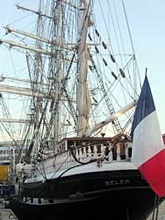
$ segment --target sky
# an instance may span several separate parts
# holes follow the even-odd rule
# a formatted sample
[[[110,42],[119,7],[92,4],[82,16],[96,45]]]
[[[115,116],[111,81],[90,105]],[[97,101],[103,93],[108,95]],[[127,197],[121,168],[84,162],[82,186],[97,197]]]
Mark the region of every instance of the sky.
[[[129,22],[132,37],[140,71],[144,76],[145,68],[149,69],[148,70],[148,77],[151,88],[153,95],[158,116],[162,133],[165,133],[165,99],[164,95],[165,85],[165,0],[125,0],[125,5]],[[25,1],[11,0],[6,0],[1,4],[0,11],[0,38],[4,32],[4,31],[1,27],[8,23],[10,23],[13,18],[14,12],[14,4],[19,3],[23,5]],[[29,5],[33,5],[37,0],[29,0]],[[101,1],[104,2],[104,0]]]
[[[129,19],[130,27],[135,48],[137,58],[139,66],[141,72],[148,68],[148,77],[150,84],[158,116],[161,128],[162,133],[165,133],[165,100],[164,96],[165,84],[165,12],[165,0],[151,0],[153,1],[145,0],[125,0],[125,4],[127,8],[127,12]]]

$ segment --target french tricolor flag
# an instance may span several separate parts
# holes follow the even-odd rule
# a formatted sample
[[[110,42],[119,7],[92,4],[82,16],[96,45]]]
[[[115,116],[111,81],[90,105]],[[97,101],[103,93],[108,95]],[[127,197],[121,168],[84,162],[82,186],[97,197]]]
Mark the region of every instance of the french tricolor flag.
[[[142,88],[140,96],[138,100],[135,112],[132,126],[131,137],[133,138],[133,142],[132,161],[141,173],[148,183],[154,192],[160,197],[165,196],[165,149],[162,137],[159,123],[152,94],[148,80],[147,75],[146,76]]]

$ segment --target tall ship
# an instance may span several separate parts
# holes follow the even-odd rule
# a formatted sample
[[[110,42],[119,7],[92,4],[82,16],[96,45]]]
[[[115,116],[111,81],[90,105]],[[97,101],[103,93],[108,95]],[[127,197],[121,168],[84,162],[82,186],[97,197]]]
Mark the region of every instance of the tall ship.
[[[14,159],[12,176],[18,193],[10,198],[9,206],[20,220],[39,218],[44,220],[59,219],[69,220],[74,219],[102,219],[107,216],[112,220],[139,220],[146,219],[150,214],[155,212],[163,199],[158,197],[132,161],[133,143],[131,135],[130,135],[134,113],[141,89],[141,83],[140,79],[144,74],[140,75],[130,29],[126,7],[124,1],[98,0],[39,0],[30,5],[25,0],[25,5],[15,5],[19,13],[12,24],[5,26],[5,34],[0,41],[9,70],[3,70],[0,79],[0,89],[2,105],[1,126],[4,136],[9,138],[17,145],[19,150]]]

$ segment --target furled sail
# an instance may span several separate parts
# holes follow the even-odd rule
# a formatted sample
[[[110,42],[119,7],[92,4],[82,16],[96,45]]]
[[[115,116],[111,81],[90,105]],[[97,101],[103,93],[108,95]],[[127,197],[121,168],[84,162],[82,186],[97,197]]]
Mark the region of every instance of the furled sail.
[[[83,2],[82,0],[82,6],[79,11],[79,26],[78,53],[78,73],[77,100],[77,105],[78,117],[77,130],[78,136],[82,136],[88,127],[88,119],[90,111],[91,105],[90,95],[89,92],[87,80],[87,73],[88,57],[89,57],[86,43],[87,33],[88,24],[90,13],[90,8],[89,1],[84,0]]]

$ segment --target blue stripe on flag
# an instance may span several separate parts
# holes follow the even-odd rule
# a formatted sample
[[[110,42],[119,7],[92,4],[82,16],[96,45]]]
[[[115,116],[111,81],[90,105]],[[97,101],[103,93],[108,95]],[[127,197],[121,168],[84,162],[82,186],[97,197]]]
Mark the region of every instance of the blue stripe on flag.
[[[135,129],[140,122],[141,121],[147,116],[154,111],[155,111],[155,106],[153,98],[150,87],[147,76],[146,74],[145,79],[142,88],[140,96],[137,103],[134,115],[134,119],[133,120],[131,134],[130,134],[133,140],[133,134]]]

